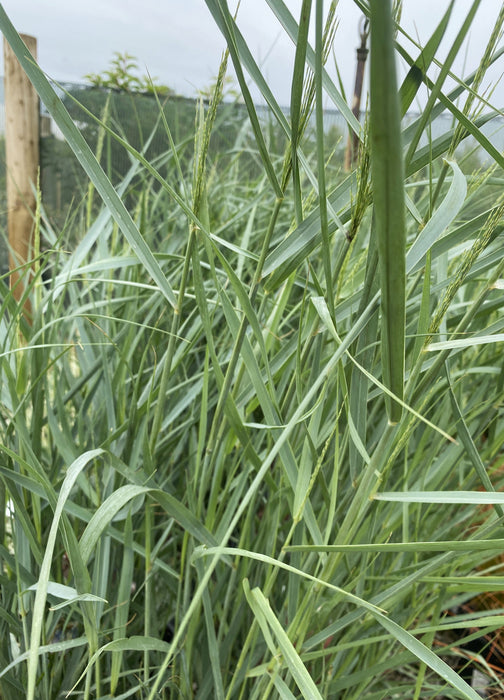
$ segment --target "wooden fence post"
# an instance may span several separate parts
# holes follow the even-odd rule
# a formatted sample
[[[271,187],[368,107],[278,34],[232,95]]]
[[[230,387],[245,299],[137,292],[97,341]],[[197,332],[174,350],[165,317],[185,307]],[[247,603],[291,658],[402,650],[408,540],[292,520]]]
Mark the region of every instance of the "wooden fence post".
[[[7,180],[7,207],[9,250],[9,267],[11,271],[30,260],[33,241],[34,219],[36,199],[32,189],[37,183],[37,175],[39,163],[39,105],[37,93],[22,69],[9,44],[4,39],[5,101],[5,135]],[[10,284],[15,298],[18,302],[23,294],[26,282],[29,278],[29,270],[11,273]],[[30,53],[36,59],[37,45],[35,37],[20,35]],[[25,306],[25,312],[28,316],[32,312],[29,302]]]

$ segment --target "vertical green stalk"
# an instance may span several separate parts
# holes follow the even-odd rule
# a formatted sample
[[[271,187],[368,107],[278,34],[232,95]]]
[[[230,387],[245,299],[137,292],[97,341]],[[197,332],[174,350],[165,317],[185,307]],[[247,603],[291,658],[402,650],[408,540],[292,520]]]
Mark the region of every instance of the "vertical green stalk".
[[[224,408],[230,393],[243,342],[248,326],[247,316],[243,315],[226,372],[223,385],[220,390],[207,444],[212,446],[212,450],[206,453],[210,461],[205,470],[212,471],[218,452],[215,447],[218,442],[217,436],[224,426],[223,422]],[[259,289],[262,272],[271,240],[283,200],[276,198],[268,227],[252,282],[249,296],[251,303],[255,301]]]
[[[371,51],[370,100],[371,107],[370,122],[373,190],[380,273],[382,328],[381,344],[383,376],[384,383],[398,398],[403,399],[405,340],[405,225],[403,163],[401,141],[400,116],[395,67],[394,44],[394,27],[390,0],[370,0]],[[394,424],[400,420],[402,412],[401,405],[388,396],[386,400],[389,423]]]
[[[144,634],[146,638],[150,637],[151,631],[151,607],[152,595],[151,572],[152,563],[151,556],[152,543],[151,538],[153,525],[152,518],[151,504],[147,502],[145,513],[145,593],[144,616]],[[143,654],[144,658],[144,682],[148,686],[150,671],[149,651],[146,649]]]
[[[330,314],[334,319],[334,297],[332,280],[330,246],[329,239],[327,209],[325,177],[324,123],[323,90],[322,80],[323,76],[323,0],[317,0],[316,5],[315,30],[315,81],[316,103],[316,131],[318,178],[319,205],[322,240],[322,248],[326,286],[326,298]]]
[[[294,196],[294,201],[296,220],[296,224],[299,225],[303,219],[301,190],[297,152],[300,132],[300,122],[301,106],[303,93],[304,71],[306,56],[306,51],[311,8],[312,0],[303,0],[300,17],[295,59],[291,91],[291,102],[290,106],[291,120],[291,145],[292,169]]]
[[[181,313],[192,262],[192,251],[196,241],[197,228],[193,222],[189,222],[189,235],[177,302],[172,321],[169,342],[161,378],[158,398],[151,430],[150,443],[151,451],[153,455],[164,415],[165,399],[168,383],[171,373],[172,362],[176,344],[176,340],[181,318]],[[194,197],[193,210],[196,215],[200,214],[206,200],[205,181],[205,167],[211,131],[216,117],[217,107],[222,98],[222,88],[227,66],[228,51],[224,51],[212,99],[206,119],[202,111],[198,116],[200,124],[196,131],[195,156],[193,182]],[[177,164],[176,151],[170,135],[170,141]],[[163,115],[163,123],[168,127]],[[178,169],[180,173],[180,163]]]
[[[110,154],[110,137],[101,123],[98,129],[98,136],[96,150],[96,159],[100,164],[102,155],[104,142],[107,135],[107,157],[109,160]],[[86,201],[86,230],[89,230],[92,222],[93,196],[95,188],[93,181],[90,178],[88,185],[88,191]],[[103,124],[107,124],[109,120],[111,94],[109,92],[101,116],[101,121]]]

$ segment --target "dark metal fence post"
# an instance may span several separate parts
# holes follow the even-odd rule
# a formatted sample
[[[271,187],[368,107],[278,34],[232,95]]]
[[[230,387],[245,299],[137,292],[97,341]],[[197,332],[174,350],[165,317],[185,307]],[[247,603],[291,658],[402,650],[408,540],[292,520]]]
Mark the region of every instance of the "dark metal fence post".
[[[367,43],[368,33],[368,21],[366,18],[360,32],[361,44],[357,51],[357,66],[353,100],[352,103],[352,111],[355,117],[359,120],[360,116],[360,110],[362,89],[365,65],[368,54]],[[345,161],[344,166],[346,171],[349,171],[357,158],[359,145],[359,138],[356,133],[350,132],[345,153]]]

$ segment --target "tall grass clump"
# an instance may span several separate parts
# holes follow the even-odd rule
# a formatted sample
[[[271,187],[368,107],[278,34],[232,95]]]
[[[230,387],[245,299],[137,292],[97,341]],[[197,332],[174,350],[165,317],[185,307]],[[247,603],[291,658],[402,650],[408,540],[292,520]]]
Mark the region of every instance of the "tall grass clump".
[[[504,691],[497,653],[502,649],[504,512],[503,423],[503,157],[482,132],[482,125],[501,113],[480,92],[486,70],[501,57],[502,12],[475,73],[455,77],[452,69],[480,5],[473,2],[444,60],[438,49],[452,21],[453,2],[425,46],[419,46],[400,27],[400,7],[378,0],[356,3],[371,18],[370,114],[363,126],[355,119],[325,67],[339,32],[336,6],[305,0],[295,18],[281,0],[267,0],[279,26],[296,44],[289,113],[281,109],[226,3],[206,0],[226,46],[212,99],[195,105],[193,138],[179,143],[158,99],[159,117],[171,148],[150,160],[148,138],[140,153],[112,128],[105,113],[95,115],[100,132],[123,147],[132,165],[122,181],[114,186],[0,7],[1,29],[90,180],[86,196],[70,208],[64,225],[56,229],[40,200],[34,223],[37,244],[25,294],[31,298],[31,319],[1,278],[0,543],[0,698],[26,698],[310,698],[480,698],[469,680],[477,668],[492,691]],[[324,131],[323,104],[337,108],[360,139],[359,159],[352,173],[343,173],[341,148]],[[222,104],[221,94],[228,63],[232,64],[243,99],[240,105]],[[490,165],[468,173],[463,148],[469,135]],[[429,94],[419,118],[401,121],[423,85]],[[445,109],[453,116],[447,131],[433,138],[431,123]],[[211,146],[224,125],[235,135],[232,145],[221,151]],[[252,80],[268,107],[268,118],[255,107],[248,85]],[[410,66],[404,82],[396,84],[396,53]]]

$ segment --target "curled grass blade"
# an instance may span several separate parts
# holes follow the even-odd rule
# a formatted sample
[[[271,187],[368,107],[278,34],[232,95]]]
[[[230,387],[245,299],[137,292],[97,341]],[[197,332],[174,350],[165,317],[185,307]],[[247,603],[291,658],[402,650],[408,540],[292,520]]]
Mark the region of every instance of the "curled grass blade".
[[[116,515],[129,501],[138,496],[145,494],[150,491],[148,487],[142,487],[134,485],[125,485],[113,492],[95,512],[87,526],[80,540],[80,548],[83,561],[87,563],[102,533],[113,520]]]
[[[452,161],[448,163],[453,171],[453,179],[448,192],[440,205],[424,227],[406,255],[406,271],[413,274],[422,266],[424,258],[427,252],[442,235],[461,210],[467,193],[467,185],[465,177],[456,163]]]

